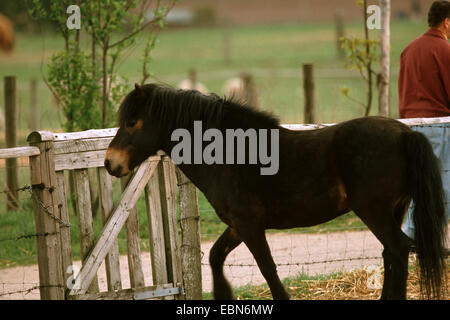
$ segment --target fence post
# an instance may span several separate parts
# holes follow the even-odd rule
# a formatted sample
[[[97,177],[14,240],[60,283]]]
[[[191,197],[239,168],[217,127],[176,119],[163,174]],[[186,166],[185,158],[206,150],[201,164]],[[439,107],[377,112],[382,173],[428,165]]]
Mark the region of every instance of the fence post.
[[[162,156],[159,165],[158,175],[159,181],[159,185],[161,200],[162,221],[164,232],[164,238],[166,253],[166,262],[168,278],[168,282],[173,282],[174,286],[182,285],[182,265],[180,257],[180,249],[178,237],[178,231],[176,213],[177,208],[176,179],[175,166],[167,156]],[[184,298],[181,294],[178,298],[182,299]]]
[[[222,26],[222,40],[223,60],[225,65],[228,66],[231,64],[232,57],[231,50],[231,45],[232,47],[231,40],[230,24],[228,20],[229,19],[225,19]]]
[[[37,236],[37,247],[40,289],[40,295],[42,300],[61,300],[65,299],[64,290],[64,280],[62,266],[62,255],[60,234],[60,228],[67,227],[62,225],[57,221],[61,218],[58,203],[58,196],[54,158],[53,135],[49,132],[41,131],[31,133],[27,140],[30,145],[38,147],[40,151],[40,156],[30,157],[31,179],[33,186],[33,195],[35,223]]]
[[[197,86],[197,73],[196,69],[192,68],[188,70],[188,79],[190,80],[191,84],[191,89],[193,89],[195,90]]]
[[[259,107],[258,96],[253,76],[249,73],[245,72],[242,72],[240,76],[241,79],[243,83],[243,91],[244,89],[243,96],[244,100],[250,105],[254,107]]]
[[[303,64],[303,77],[304,99],[305,99],[304,104],[304,123],[308,124],[316,122],[315,101],[315,88],[313,74],[313,64]]]
[[[5,115],[5,132],[6,148],[12,148],[16,147],[16,76],[6,76],[4,79]],[[10,159],[6,159],[6,176],[8,193],[7,194],[7,211],[16,211],[18,208],[18,194],[17,190],[18,186],[17,163],[17,158],[12,158]]]
[[[380,32],[380,66],[379,89],[379,115],[384,116],[389,116],[389,94],[390,72],[390,22],[391,4],[390,0],[380,0],[380,3],[382,15],[381,19],[382,25]]]
[[[180,214],[181,234],[182,242],[181,247],[183,280],[186,297],[187,300],[198,300],[202,299],[201,253],[200,238],[200,225],[198,207],[197,189],[183,173],[176,167],[177,182],[179,187],[180,205]]]
[[[39,119],[38,98],[38,86],[37,79],[33,77],[30,81],[30,106],[31,110],[30,114],[31,116],[30,123],[30,127],[31,131],[35,131],[39,130],[40,125],[39,123]]]
[[[334,17],[335,22],[336,38],[336,43],[337,55],[339,59],[343,59],[345,56],[345,52],[341,45],[341,38],[345,37],[345,31],[343,19],[341,12],[336,12]]]

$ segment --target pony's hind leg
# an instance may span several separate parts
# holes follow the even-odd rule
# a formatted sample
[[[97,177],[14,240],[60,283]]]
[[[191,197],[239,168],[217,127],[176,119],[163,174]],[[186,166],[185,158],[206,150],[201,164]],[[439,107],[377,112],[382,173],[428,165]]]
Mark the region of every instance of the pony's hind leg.
[[[354,209],[355,212],[369,228],[383,245],[384,279],[381,300],[390,299],[401,300],[406,299],[406,284],[408,273],[408,258],[410,247],[410,240],[401,230],[401,222],[399,223],[392,213],[395,210],[384,208],[375,208],[374,206],[369,209],[361,210]],[[381,212],[385,214],[376,214]]]
[[[209,261],[212,269],[213,279],[213,286],[214,298],[217,300],[229,300],[233,299],[232,290],[224,275],[223,270],[223,265],[228,254],[242,242],[242,241],[234,229],[228,228],[225,231],[214,244],[210,251]]]
[[[408,258],[412,241],[400,230],[407,206],[405,205],[398,205],[394,212],[393,220],[389,219],[392,223],[390,228],[392,235],[391,237],[384,236],[384,238],[398,240],[384,240],[387,242],[384,246],[383,255],[384,268],[385,272],[384,279],[384,284],[381,299],[406,299],[406,285],[408,274]]]
[[[406,285],[408,274],[408,264],[409,246],[407,240],[400,240],[400,245],[394,248],[385,246],[383,253],[384,267],[385,273],[382,293],[381,298],[382,300],[401,299],[406,299]],[[402,236],[406,237],[405,235],[399,234],[400,239]]]

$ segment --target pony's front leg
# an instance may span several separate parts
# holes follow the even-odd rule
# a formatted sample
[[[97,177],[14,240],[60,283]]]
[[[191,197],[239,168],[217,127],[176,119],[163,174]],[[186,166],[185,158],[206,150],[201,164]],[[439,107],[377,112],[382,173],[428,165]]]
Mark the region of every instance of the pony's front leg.
[[[267,282],[272,294],[273,298],[277,300],[288,300],[289,296],[278,276],[275,263],[272,257],[266,238],[264,229],[260,229],[253,226],[249,228],[248,225],[240,234],[242,239],[249,249],[255,259],[262,274]]]
[[[240,238],[234,230],[228,227],[223,234],[219,238],[215,243],[211,249],[209,259],[212,270],[213,278],[213,286],[214,298],[217,300],[232,300],[233,296],[231,287],[225,277],[223,271],[223,265],[228,254],[242,242]]]

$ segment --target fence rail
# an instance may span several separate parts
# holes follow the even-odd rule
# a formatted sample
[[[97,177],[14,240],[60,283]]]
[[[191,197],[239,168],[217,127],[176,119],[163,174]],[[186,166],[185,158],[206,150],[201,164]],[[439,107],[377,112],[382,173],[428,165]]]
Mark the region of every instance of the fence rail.
[[[27,157],[40,155],[40,152],[38,148],[34,147],[16,147],[14,148],[10,148],[0,149],[0,159],[7,159],[12,158]]]
[[[420,126],[427,125],[446,124],[450,124],[450,117],[440,117],[436,118],[418,118],[400,119],[396,120],[408,126]],[[302,131],[319,129],[324,127],[331,126],[335,125],[336,123],[330,124],[283,124],[282,126],[288,129],[293,130],[298,130]]]

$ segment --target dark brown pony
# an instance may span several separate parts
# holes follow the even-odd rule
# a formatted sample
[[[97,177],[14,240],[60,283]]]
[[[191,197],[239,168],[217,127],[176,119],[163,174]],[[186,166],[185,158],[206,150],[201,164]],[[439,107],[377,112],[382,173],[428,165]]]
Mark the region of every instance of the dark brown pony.
[[[5,16],[1,14],[0,15],[0,49],[6,52],[11,52],[14,46],[14,34],[12,24],[9,19]]]
[[[418,254],[422,287],[428,296],[438,297],[443,286],[444,259],[442,253],[445,237],[444,195],[438,162],[427,139],[396,120],[379,117],[369,117],[348,121],[326,128],[310,131],[291,131],[279,126],[278,120],[271,115],[243,105],[214,96],[206,96],[194,91],[183,91],[152,84],[136,88],[125,97],[119,112],[120,126],[106,153],[105,166],[112,175],[120,177],[126,174],[160,149],[170,155],[173,147],[179,142],[171,141],[171,133],[178,128],[183,128],[193,134],[193,121],[202,121],[204,129],[215,128],[223,132],[227,129],[279,129],[279,171],[273,175],[260,175],[261,165],[182,164],[178,166],[204,194],[220,218],[228,227],[211,249],[210,256],[214,285],[214,298],[219,299],[232,299],[232,291],[223,273],[223,264],[228,254],[243,241],[250,249],[276,300],[290,298],[278,277],[265,235],[265,230],[312,226],[326,222],[352,210],[369,228],[384,246],[383,256],[385,273],[381,299],[405,299],[408,270],[408,256],[412,242],[401,230],[404,214],[411,200],[415,202],[414,222],[416,229],[415,245]]]

